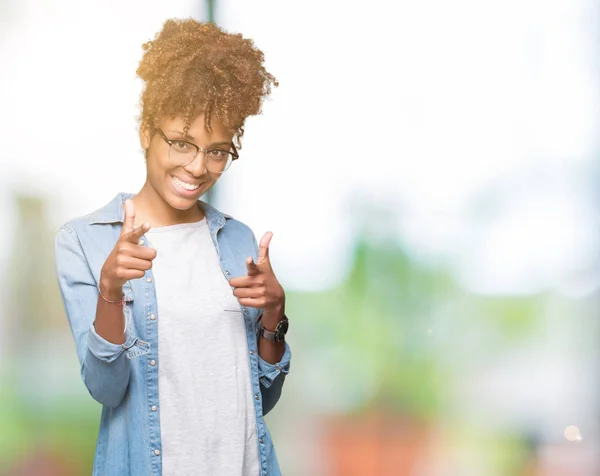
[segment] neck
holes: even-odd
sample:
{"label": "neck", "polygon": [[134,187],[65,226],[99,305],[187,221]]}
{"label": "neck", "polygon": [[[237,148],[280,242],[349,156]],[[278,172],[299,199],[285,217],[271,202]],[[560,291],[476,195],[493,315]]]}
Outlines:
{"label": "neck", "polygon": [[194,206],[186,210],[179,210],[174,208],[165,201],[147,181],[138,194],[133,199],[136,211],[135,224],[137,226],[147,222],[153,227],[169,226],[184,223],[192,223],[200,221],[204,216],[204,212],[200,206]]}

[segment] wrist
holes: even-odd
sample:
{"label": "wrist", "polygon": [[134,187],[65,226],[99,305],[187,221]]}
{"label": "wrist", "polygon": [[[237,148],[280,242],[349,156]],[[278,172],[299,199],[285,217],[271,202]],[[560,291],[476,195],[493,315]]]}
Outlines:
{"label": "wrist", "polygon": [[264,309],[260,320],[263,328],[269,331],[273,332],[277,326],[280,321],[285,317],[285,311],[282,305],[282,307],[275,309]]}
{"label": "wrist", "polygon": [[289,326],[289,322],[288,318],[284,314],[281,320],[270,329],[261,322],[259,330],[259,337],[263,338],[271,342],[276,343],[282,343],[284,340],[288,330]]}
{"label": "wrist", "polygon": [[101,278],[98,285],[99,290],[102,296],[106,299],[113,301],[117,301],[121,299],[122,295],[122,286],[116,286],[112,284],[106,280]]}

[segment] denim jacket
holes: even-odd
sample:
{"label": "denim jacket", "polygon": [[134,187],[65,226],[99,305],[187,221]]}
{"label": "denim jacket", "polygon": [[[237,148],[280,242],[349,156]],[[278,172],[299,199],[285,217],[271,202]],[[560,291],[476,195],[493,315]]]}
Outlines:
{"label": "denim jacket", "polygon": [[[58,232],[55,244],[56,271],[67,317],[75,340],[77,353],[81,364],[81,376],[92,397],[103,405],[92,476],[162,476],[158,373],[161,360],[158,345],[158,313],[152,270],[146,271],[143,278],[128,281],[124,287],[124,314],[126,321],[126,341],[122,344],[110,343],[97,334],[93,325],[98,297],[97,285],[101,268],[120,235],[124,216],[123,202],[134,195],[120,193],[108,204],[92,214],[69,221]],[[262,310],[243,307],[249,353],[251,381],[255,407],[260,468],[260,476],[278,476],[280,472],[273,444],[264,417],[276,404],[280,396],[285,377],[289,370],[291,353],[287,344],[281,361],[275,365],[265,362],[257,352],[257,319]],[[201,203],[225,278],[247,275],[245,257],[257,258],[258,249],[256,239],[249,227],[203,202]],[[198,336],[200,346],[203,336]]]}

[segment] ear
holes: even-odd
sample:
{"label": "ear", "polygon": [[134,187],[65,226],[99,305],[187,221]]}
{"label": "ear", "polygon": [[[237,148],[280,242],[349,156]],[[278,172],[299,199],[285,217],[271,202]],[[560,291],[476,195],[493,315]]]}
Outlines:
{"label": "ear", "polygon": [[144,127],[140,127],[139,135],[141,147],[145,150],[147,151],[150,146],[151,139],[150,130],[149,126],[142,126]]}

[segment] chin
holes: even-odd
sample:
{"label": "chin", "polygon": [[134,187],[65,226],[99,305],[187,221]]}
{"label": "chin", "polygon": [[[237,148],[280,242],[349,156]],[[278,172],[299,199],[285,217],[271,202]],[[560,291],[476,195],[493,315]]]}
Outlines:
{"label": "chin", "polygon": [[200,198],[201,194],[196,197],[182,197],[169,191],[167,191],[163,197],[168,204],[173,208],[177,210],[184,211],[190,209],[196,205],[199,198]]}

